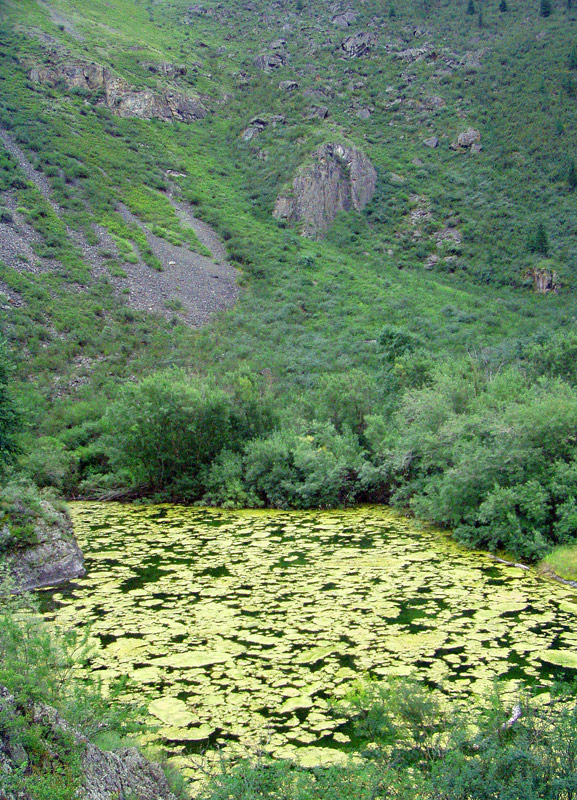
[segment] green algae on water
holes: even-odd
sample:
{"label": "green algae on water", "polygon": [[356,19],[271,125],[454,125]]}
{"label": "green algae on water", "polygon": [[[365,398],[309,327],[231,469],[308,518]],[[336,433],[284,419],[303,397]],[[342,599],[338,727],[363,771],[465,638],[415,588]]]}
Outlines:
{"label": "green algae on water", "polygon": [[117,504],[73,503],[70,507],[79,541],[86,554],[87,576],[72,586],[43,592],[47,614],[63,627],[90,625],[95,648],[91,666],[105,683],[125,674],[131,679],[123,699],[145,701],[154,727],[145,740],[161,746],[176,766],[191,769],[203,748],[210,754],[245,754],[258,745],[276,757],[293,758],[303,765],[341,763],[350,738],[345,718],[336,716],[330,700],[345,696],[357,678],[416,675],[455,699],[489,691],[497,678],[512,692],[521,680],[545,686],[560,669],[577,669],[577,637],[572,631],[577,605],[573,591],[459,547],[438,531],[424,529],[383,507],[327,512],[235,512],[171,506],[128,507]]}

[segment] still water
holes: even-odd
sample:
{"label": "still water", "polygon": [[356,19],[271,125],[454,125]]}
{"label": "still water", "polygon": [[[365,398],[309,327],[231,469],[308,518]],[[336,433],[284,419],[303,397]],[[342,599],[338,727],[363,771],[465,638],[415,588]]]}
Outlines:
{"label": "still water", "polygon": [[86,556],[87,576],[71,585],[43,593],[46,616],[64,628],[90,626],[94,652],[90,666],[106,685],[123,674],[131,678],[125,697],[144,703],[157,731],[149,735],[181,768],[195,764],[201,753],[245,753],[259,747],[277,757],[291,757],[306,765],[341,761],[350,743],[350,729],[330,706],[362,678],[413,675],[457,699],[490,691],[496,678],[512,693],[520,680],[544,690],[554,674],[576,675],[562,666],[577,654],[577,598],[575,592],[515,567],[498,564],[484,554],[465,551],[440,532],[427,529],[381,506],[330,512],[290,512],[210,510],[167,505],[142,507],[117,504],[71,503],[70,509],[79,542]]}

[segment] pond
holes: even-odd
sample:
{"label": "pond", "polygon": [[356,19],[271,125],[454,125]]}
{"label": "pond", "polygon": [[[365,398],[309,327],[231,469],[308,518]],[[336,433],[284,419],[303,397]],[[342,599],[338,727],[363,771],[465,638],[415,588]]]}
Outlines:
{"label": "pond", "polygon": [[90,667],[107,683],[124,674],[131,678],[126,696],[144,702],[157,729],[147,737],[161,746],[177,766],[192,766],[203,752],[233,754],[261,749],[277,757],[293,757],[305,766],[339,762],[350,745],[350,728],[331,708],[332,700],[343,697],[359,678],[413,675],[455,698],[490,691],[496,677],[512,692],[521,680],[545,689],[555,674],[576,674],[567,667],[577,666],[576,592],[518,568],[497,563],[485,554],[461,549],[447,536],[379,506],[327,512],[233,511],[172,506],[140,506],[74,502],[69,506],[80,545],[86,554],[87,576],[71,585],[43,592],[45,614],[63,628],[90,626],[95,648]]}

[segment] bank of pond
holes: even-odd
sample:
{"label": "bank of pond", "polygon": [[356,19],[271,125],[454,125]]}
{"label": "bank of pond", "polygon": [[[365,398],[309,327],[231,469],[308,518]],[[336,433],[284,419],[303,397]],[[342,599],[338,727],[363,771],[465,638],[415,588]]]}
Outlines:
{"label": "bank of pond", "polygon": [[555,680],[572,680],[577,667],[576,590],[537,576],[536,572],[497,562],[485,553],[466,550],[441,531],[421,525],[380,505],[325,512],[251,511],[85,502],[69,504],[75,531],[86,558],[87,575],[76,582],[40,593],[43,614],[53,627],[88,631],[92,653],[85,668],[106,687],[116,687],[114,703],[137,702],[144,708],[148,727],[140,743],[154,746],[171,764],[195,781],[199,767],[228,756],[246,756],[258,750],[278,760],[289,759],[305,767],[341,765],[359,748],[358,735],[350,718],[338,705],[361,681],[406,678],[431,689],[434,696],[465,708],[477,698],[489,696],[498,680],[502,697],[513,705],[521,687],[531,687],[539,705],[551,703],[550,688]]}

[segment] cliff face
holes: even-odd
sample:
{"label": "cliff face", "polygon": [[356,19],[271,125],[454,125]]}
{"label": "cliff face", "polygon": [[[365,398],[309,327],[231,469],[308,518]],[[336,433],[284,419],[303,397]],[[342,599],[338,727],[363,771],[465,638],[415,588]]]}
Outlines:
{"label": "cliff face", "polygon": [[294,177],[290,192],[283,193],[277,199],[273,214],[277,218],[283,218],[296,223],[302,223],[303,234],[312,238],[320,237],[324,234],[340,211],[361,210],[368,204],[374,195],[377,177],[376,172],[369,158],[359,150],[330,142],[317,149],[313,154],[313,162],[301,168]]}
{"label": "cliff face", "polygon": [[[83,555],[75,539],[71,520],[65,512],[57,512],[45,501],[42,508],[46,515],[36,517],[34,521],[33,543],[25,547],[18,547],[9,551],[7,558],[8,569],[16,591],[22,591],[54,585],[83,576],[85,572]],[[10,536],[9,527],[7,523],[0,531],[0,536],[7,541]]]}

